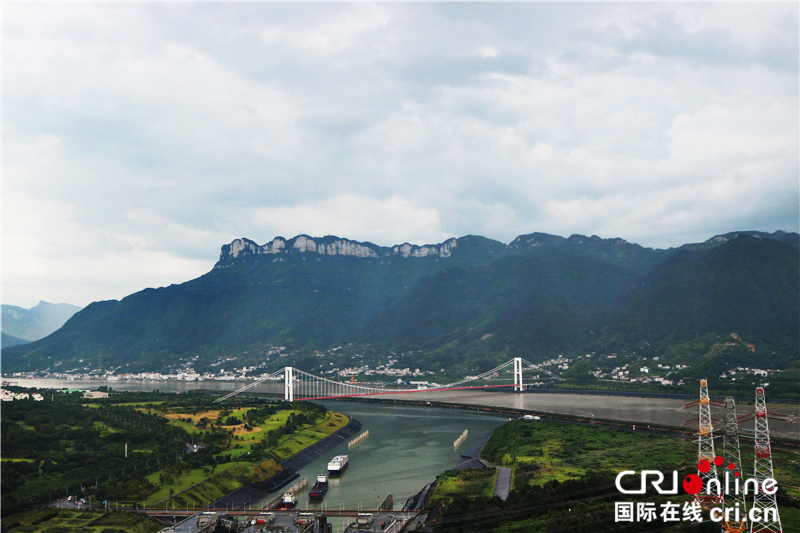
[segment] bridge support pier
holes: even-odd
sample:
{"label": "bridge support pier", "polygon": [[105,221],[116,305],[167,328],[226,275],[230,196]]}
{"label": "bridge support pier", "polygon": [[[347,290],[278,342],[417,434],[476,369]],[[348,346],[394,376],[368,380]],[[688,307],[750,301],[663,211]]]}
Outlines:
{"label": "bridge support pier", "polygon": [[523,389],[522,364],[522,357],[516,357],[513,359],[514,371],[514,391],[518,391],[521,392]]}
{"label": "bridge support pier", "polygon": [[294,383],[293,374],[293,367],[287,366],[284,370],[284,399],[289,402],[293,402],[294,398],[294,391],[293,387]]}

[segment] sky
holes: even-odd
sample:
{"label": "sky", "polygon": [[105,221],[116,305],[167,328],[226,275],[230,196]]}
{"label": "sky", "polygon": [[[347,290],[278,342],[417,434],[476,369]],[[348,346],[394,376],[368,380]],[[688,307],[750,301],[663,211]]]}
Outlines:
{"label": "sky", "polygon": [[799,231],[798,4],[520,3],[184,3],[2,2],[2,303],[30,307],[42,300],[82,305],[195,278],[212,269],[222,245],[242,236],[263,244],[276,236],[331,235],[388,246],[401,243],[430,244],[470,233],[508,243],[519,235],[535,232],[619,237],[649,247],[666,248],[736,230]]}

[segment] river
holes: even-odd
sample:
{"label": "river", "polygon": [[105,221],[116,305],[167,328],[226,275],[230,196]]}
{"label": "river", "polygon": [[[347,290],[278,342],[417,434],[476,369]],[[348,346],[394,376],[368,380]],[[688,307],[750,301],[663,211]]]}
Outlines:
{"label": "river", "polygon": [[[421,402],[429,401],[461,405],[493,407],[502,410],[526,410],[531,412],[560,414],[599,420],[603,419],[645,426],[651,424],[671,426],[677,428],[688,427],[697,421],[697,408],[687,408],[688,399],[602,394],[532,392],[521,394],[500,393],[483,390],[445,390],[441,391],[420,391],[387,395],[381,399]],[[80,388],[96,388],[103,385],[110,386],[117,390],[158,390],[170,392],[181,392],[193,390],[232,391],[248,382],[217,381],[201,382],[125,380],[115,381],[73,381],[49,379],[22,379],[8,378],[22,386],[53,388],[59,387]],[[772,414],[769,423],[771,436],[800,441],[800,404],[783,404],[771,401],[767,390],[768,412]],[[282,381],[260,384],[252,391],[282,395],[283,386]],[[737,414],[742,416],[753,412],[752,401],[744,402],[737,401]],[[720,407],[712,405],[712,416],[722,420],[724,415]],[[753,422],[746,422],[741,428],[750,430],[753,426]]]}
{"label": "river", "polygon": [[[401,508],[406,499],[418,491],[440,473],[455,466],[459,461],[461,452],[469,449],[476,439],[500,425],[506,418],[466,410],[346,401],[324,401],[327,408],[345,413],[358,419],[371,436],[350,451],[343,445],[328,454],[349,453],[351,460],[348,469],[339,479],[331,479],[329,492],[322,504],[309,504],[305,492],[300,495],[299,505],[355,508],[374,508],[390,492],[394,497],[394,509]],[[481,405],[507,409],[524,409],[536,412],[555,413],[644,424],[655,423],[681,427],[683,421],[695,419],[697,409],[683,409],[686,400],[574,394],[508,394],[479,391],[426,391],[426,392],[392,395],[394,399],[425,400],[476,406]],[[243,384],[230,382],[135,381],[131,380],[99,381],[6,378],[21,386],[44,388],[96,388],[103,385],[119,390],[160,390],[166,392],[182,392],[196,390],[231,391]],[[797,421],[800,417],[800,405],[769,405],[787,418],[783,420],[770,420],[770,430],[773,435],[796,440],[800,437]],[[317,474],[325,472],[329,456],[325,456],[301,469],[300,474],[313,484]],[[278,393],[282,391],[282,383],[264,383],[254,391]],[[467,428],[468,438],[457,451],[453,449],[453,441]],[[739,414],[745,414],[752,406],[740,405]]]}
{"label": "river", "polygon": [[[504,417],[451,409],[367,404],[358,402],[326,401],[325,405],[328,409],[346,413],[363,423],[362,431],[370,430],[369,436],[349,450],[345,444],[331,451],[329,455],[349,454],[350,464],[341,476],[329,478],[329,491],[322,503],[308,502],[307,492],[300,495],[298,505],[304,508],[376,508],[388,494],[394,495],[394,509],[400,509],[408,498],[415,494],[440,473],[456,466],[461,460],[461,453],[465,453],[478,439],[506,421]],[[299,473],[313,484],[317,474],[325,473],[329,457],[323,457],[302,468]],[[468,434],[467,439],[455,450],[453,444],[466,428]]]}
{"label": "river", "polygon": [[[442,472],[456,466],[461,461],[461,453],[466,453],[481,437],[506,421],[508,417],[455,409],[390,405],[334,400],[322,402],[328,409],[348,414],[362,423],[362,431],[370,431],[369,437],[351,449],[344,444],[298,471],[312,486],[318,474],[325,473],[328,460],[338,454],[348,454],[350,458],[349,466],[340,477],[330,479],[328,493],[322,502],[308,502],[307,491],[298,494],[299,506],[305,508],[376,508],[389,493],[393,495],[395,509],[400,509],[406,501]],[[130,380],[102,381],[6,378],[22,387],[51,388],[93,389],[101,386],[109,386],[116,390],[159,390],[163,392],[182,392],[200,389],[222,391],[231,390],[241,385],[227,382],[137,381]],[[467,439],[455,450],[452,443],[467,429]]]}
{"label": "river", "polygon": [[[76,380],[44,378],[25,378],[3,377],[2,380],[21,387],[57,389],[96,389],[102,386],[109,387],[114,390],[125,391],[149,391],[158,390],[164,392],[186,392],[198,390],[205,390],[219,392],[229,392],[251,382],[217,381],[191,381],[169,380],[141,380],[137,379],[127,380],[81,379]],[[253,390],[261,392],[263,390],[278,391],[278,385],[265,383]],[[280,392],[283,386],[281,381]]]}

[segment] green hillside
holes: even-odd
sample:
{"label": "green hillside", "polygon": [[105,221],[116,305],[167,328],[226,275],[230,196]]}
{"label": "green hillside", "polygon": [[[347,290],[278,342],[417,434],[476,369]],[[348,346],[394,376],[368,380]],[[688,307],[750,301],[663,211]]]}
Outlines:
{"label": "green hillside", "polygon": [[621,312],[623,305],[636,291],[641,279],[640,275],[592,258],[558,250],[545,254],[536,254],[501,258],[484,267],[471,269],[449,269],[423,279],[405,296],[376,320],[370,340],[392,344],[407,343],[432,349],[455,342],[462,346],[473,341],[477,343],[476,350],[495,352],[522,352],[544,357],[557,350],[570,351],[582,348],[615,317]]}
{"label": "green hillside", "polygon": [[[577,236],[565,238],[541,234],[521,236],[509,245],[472,235],[434,246],[385,248],[329,237],[313,242],[309,237],[291,239],[277,252],[244,240],[225,246],[218,266],[202,277],[178,285],[141,291],[118,301],[95,302],[71,318],[60,330],[34,343],[2,349],[5,371],[86,368],[153,370],[169,368],[191,359],[198,370],[227,357],[236,357],[238,365],[260,363],[272,349],[305,354],[349,343],[368,346],[373,350],[415,352],[415,364],[425,368],[456,367],[469,360],[483,367],[520,353],[535,361],[563,353],[634,351],[648,347],[664,351],[707,337],[714,339],[736,333],[759,344],[758,357],[775,352],[771,360],[786,366],[796,358],[798,335],[798,252],[795,234],[746,232],[713,238],[705,243],[667,250],[653,250],[617,239]],[[329,252],[334,248],[356,250],[359,256]]]}
{"label": "green hillside", "polygon": [[630,301],[623,316],[614,326],[614,334],[626,344],[643,340],[664,345],[695,338],[710,333],[725,335],[735,332],[754,341],[777,347],[796,346],[800,334],[798,316],[798,249],[774,240],[740,236],[720,246],[694,250],[679,250],[658,266],[646,277],[641,290]]}

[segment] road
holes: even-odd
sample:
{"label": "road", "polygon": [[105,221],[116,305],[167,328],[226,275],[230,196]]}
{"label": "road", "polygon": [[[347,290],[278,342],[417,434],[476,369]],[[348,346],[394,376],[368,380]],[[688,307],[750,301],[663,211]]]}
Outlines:
{"label": "road", "polygon": [[497,477],[494,492],[494,496],[501,498],[504,502],[508,497],[511,486],[511,477],[512,469],[505,467],[497,467]]}
{"label": "road", "polygon": [[[389,396],[375,396],[376,399],[421,402],[429,401],[522,410],[544,414],[548,413],[625,422],[645,428],[649,424],[672,426],[678,428],[697,427],[697,407],[682,409],[688,400],[682,399],[633,397],[596,394],[520,393],[490,392],[474,390],[428,391],[393,394]],[[788,420],[770,420],[769,425],[772,437],[800,440],[800,404],[773,404],[767,403],[768,412],[788,414]],[[737,404],[737,413],[739,417],[752,412],[752,404],[746,405]],[[712,417],[723,420],[722,407],[712,406]],[[742,423],[740,430],[753,429],[751,421]]]}

